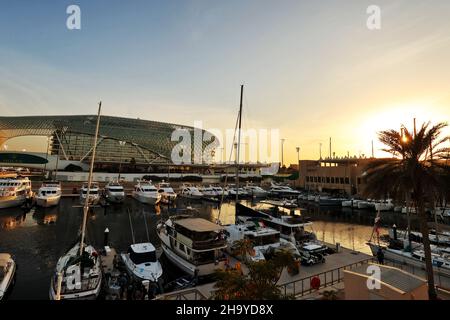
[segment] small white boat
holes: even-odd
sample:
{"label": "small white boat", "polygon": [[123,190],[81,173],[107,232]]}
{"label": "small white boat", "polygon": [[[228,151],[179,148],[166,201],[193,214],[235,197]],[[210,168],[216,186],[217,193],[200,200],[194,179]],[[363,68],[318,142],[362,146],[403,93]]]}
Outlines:
{"label": "small white boat", "polygon": [[14,207],[23,205],[24,203],[32,197],[31,182],[27,177],[19,177],[15,174],[10,175],[5,175],[0,178],[0,209]]}
{"label": "small white boat", "polygon": [[299,192],[300,191],[294,190],[290,187],[285,185],[279,185],[272,183],[271,182],[271,186],[269,190],[269,195],[276,197],[288,198],[293,197],[297,197],[301,193]]}
{"label": "small white boat", "polygon": [[43,182],[36,195],[35,196],[36,205],[42,207],[49,207],[56,206],[59,204],[62,194],[61,187],[61,183],[57,181],[49,181],[47,182]]}
{"label": "small white boat", "polygon": [[189,275],[201,277],[211,275],[218,269],[224,270],[226,266],[226,255],[225,250],[227,246],[223,227],[202,218],[196,218],[186,215],[176,215],[157,225],[157,234],[161,241],[162,248],[167,258],[174,264]]}
{"label": "small white boat", "polygon": [[383,200],[374,202],[374,205],[375,211],[392,211],[394,208],[395,207],[392,201],[392,199],[386,199],[388,200]]}
{"label": "small white boat", "polygon": [[[99,203],[100,199],[100,191],[99,186],[97,182],[92,182],[91,185],[89,193],[89,197],[88,202],[89,200],[89,205],[96,205]],[[84,182],[80,191],[80,202],[82,206],[83,204],[84,206],[87,195],[88,189],[88,184],[86,181],[85,184]]]}
{"label": "small white boat", "polygon": [[262,188],[258,186],[250,185],[248,185],[243,188],[247,193],[248,194],[253,197],[260,198],[266,197],[268,194],[268,192]]}
{"label": "small white boat", "polygon": [[[280,232],[272,228],[266,226],[262,223],[248,221],[244,223],[238,224],[225,225],[224,227],[227,233],[227,240],[228,246],[227,250],[232,254],[243,256],[244,260],[257,261],[265,260],[265,254],[270,250],[284,249],[290,251],[294,257],[301,256],[294,244],[284,239],[280,238]],[[249,240],[252,244],[252,248],[246,252],[237,252],[238,249],[237,244],[243,240]]]}
{"label": "small white boat", "polygon": [[150,182],[152,181],[139,181],[137,185],[135,185],[132,195],[133,198],[142,203],[153,205],[159,203],[161,199],[162,195],[158,192],[157,188]]}
{"label": "small white boat", "polygon": [[125,199],[125,192],[123,187],[120,183],[116,182],[110,182],[105,186],[104,193],[105,198],[108,202],[115,203],[122,203]]}
{"label": "small white boat", "polygon": [[200,187],[199,190],[203,195],[203,197],[210,198],[215,198],[219,197],[219,195],[217,191],[211,186],[202,186],[204,187]]}
{"label": "small white boat", "polygon": [[71,300],[75,299],[90,300],[96,299],[100,293],[102,278],[102,273],[99,256],[96,250],[91,245],[83,246],[83,254],[80,256],[80,243],[78,243],[58,260],[54,275],[51,280],[50,293],[50,299],[53,300],[57,299],[58,287],[58,282],[61,281],[60,300]]}
{"label": "small white boat", "polygon": [[231,197],[235,197],[237,192],[238,194],[238,196],[242,197],[246,197],[249,196],[249,195],[245,189],[240,187],[238,190],[238,192],[236,189],[236,187],[231,187],[229,188],[228,189],[228,195]]}
{"label": "small white boat", "polygon": [[402,215],[403,214],[407,214],[409,212],[411,214],[416,214],[416,207],[409,207],[403,206],[401,210]]}
{"label": "small white boat", "polygon": [[226,197],[228,196],[228,191],[219,186],[212,186],[212,187],[219,197],[219,198],[223,196]]}
{"label": "small white boat", "polygon": [[13,258],[10,254],[6,253],[0,253],[0,301],[4,298],[13,282],[14,282],[14,278],[16,269],[16,264]]}
{"label": "small white boat", "polygon": [[167,182],[162,181],[162,182],[157,185],[158,192],[162,195],[162,199],[163,201],[172,203],[176,201],[177,195],[174,191],[170,184]]}
{"label": "small white boat", "polygon": [[194,186],[187,185],[183,185],[181,191],[180,196],[191,199],[200,199],[204,196],[202,192],[200,192],[198,188]]}
{"label": "small white boat", "polygon": [[353,205],[353,200],[351,199],[349,200],[343,200],[341,204],[342,206],[343,207],[352,207]]}
{"label": "small white boat", "polygon": [[148,280],[156,283],[161,278],[163,271],[162,267],[160,263],[157,258],[156,251],[155,247],[150,243],[138,243],[130,246],[127,253],[122,253],[121,257],[129,274],[139,281]]}
{"label": "small white boat", "polygon": [[362,200],[357,203],[357,208],[360,209],[368,209],[372,207],[372,206],[369,201],[364,201]]}

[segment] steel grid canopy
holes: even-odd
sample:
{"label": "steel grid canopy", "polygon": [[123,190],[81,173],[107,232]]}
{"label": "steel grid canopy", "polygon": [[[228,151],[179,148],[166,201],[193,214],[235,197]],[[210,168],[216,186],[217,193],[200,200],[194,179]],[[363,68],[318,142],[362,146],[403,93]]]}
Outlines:
{"label": "steel grid canopy", "polygon": [[[154,161],[162,163],[170,161],[172,149],[178,144],[178,141],[171,141],[172,132],[177,129],[182,129],[186,130],[190,133],[192,143],[194,135],[194,128],[187,126],[146,120],[107,116],[101,116],[99,134],[102,141],[113,139],[111,140],[123,141],[136,148],[142,155],[142,149],[152,156],[144,155],[149,163]],[[71,141],[65,142],[62,137],[67,136],[94,136],[96,124],[96,115],[73,115],[69,116],[34,116],[12,117],[0,117],[0,144],[14,137],[25,136],[57,136],[61,140],[62,148],[70,149]],[[206,142],[202,142],[202,151],[211,141]],[[86,159],[82,156],[81,161]],[[201,134],[205,134],[204,129]],[[67,147],[63,144],[68,143]]]}

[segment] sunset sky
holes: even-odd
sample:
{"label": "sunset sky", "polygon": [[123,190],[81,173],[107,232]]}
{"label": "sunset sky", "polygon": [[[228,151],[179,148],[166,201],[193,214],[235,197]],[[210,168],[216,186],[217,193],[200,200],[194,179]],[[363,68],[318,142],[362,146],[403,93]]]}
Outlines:
{"label": "sunset sky", "polygon": [[[376,131],[388,128],[399,128],[401,123],[412,128],[413,118],[419,123],[426,121],[450,121],[450,1],[383,1],[379,0],[329,1],[272,0],[200,1],[38,1],[0,0],[0,114],[5,116],[38,115],[95,114],[98,100],[103,100],[103,114],[193,125],[197,121],[203,121],[204,128],[233,129],[239,104],[239,87],[242,82],[245,86],[243,128],[279,129],[281,138],[285,138],[285,163],[295,163],[297,158],[295,147],[301,146],[300,159],[318,159],[319,143],[323,143],[322,154],[328,154],[328,140],[331,135],[335,155],[371,154],[371,141],[375,139],[375,156],[381,156],[380,146],[376,141]],[[81,7],[81,30],[67,30],[66,25],[66,9],[72,3]],[[381,30],[370,30],[366,27],[367,7],[376,3],[381,9]],[[14,139],[7,143],[9,149],[42,150],[42,139]]]}

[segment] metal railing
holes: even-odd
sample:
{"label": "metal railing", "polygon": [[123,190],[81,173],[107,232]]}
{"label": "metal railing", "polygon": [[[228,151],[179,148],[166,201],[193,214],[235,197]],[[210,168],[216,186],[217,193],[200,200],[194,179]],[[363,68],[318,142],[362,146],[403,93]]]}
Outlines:
{"label": "metal railing", "polygon": [[192,289],[187,289],[178,291],[171,293],[163,294],[156,297],[155,300],[207,300],[208,298],[201,293],[197,288],[190,288]]}
{"label": "metal railing", "polygon": [[[285,283],[278,286],[286,296],[300,297],[318,290],[324,288],[328,287],[343,281],[344,270],[350,270],[359,266],[367,264],[370,262],[374,261],[373,257],[368,259],[364,260],[330,270],[329,270],[316,274],[300,279]],[[311,285],[312,279],[316,277],[320,279],[320,285],[314,289]]]}

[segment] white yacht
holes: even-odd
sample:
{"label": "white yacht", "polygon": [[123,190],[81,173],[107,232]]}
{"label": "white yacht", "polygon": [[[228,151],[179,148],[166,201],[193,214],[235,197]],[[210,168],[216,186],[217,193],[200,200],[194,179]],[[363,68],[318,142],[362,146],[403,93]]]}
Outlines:
{"label": "white yacht", "polygon": [[163,271],[162,267],[160,263],[157,258],[156,251],[155,247],[150,243],[138,243],[130,246],[127,253],[122,253],[121,257],[129,274],[139,281],[148,280],[156,283],[161,278]]}
{"label": "white yacht", "polygon": [[276,197],[288,198],[291,197],[298,197],[300,193],[299,191],[295,190],[288,186],[279,185],[272,183],[271,182],[271,186],[269,190],[269,195]]}
{"label": "white yacht", "polygon": [[57,181],[47,181],[43,182],[36,195],[35,196],[36,205],[42,207],[49,207],[56,206],[59,204],[62,194],[61,187],[61,183]]}
{"label": "white yacht", "polygon": [[31,182],[27,177],[17,177],[17,175],[5,175],[4,177],[0,176],[0,209],[13,207],[22,205],[29,199],[32,197]]}
{"label": "white yacht", "polygon": [[158,192],[162,195],[162,200],[164,200],[166,202],[172,203],[176,201],[177,195],[174,191],[170,184],[167,182],[162,181],[162,182],[157,185]]}
{"label": "white yacht", "polygon": [[231,197],[235,197],[236,195],[236,193],[238,193],[238,196],[241,197],[247,197],[249,195],[245,189],[241,187],[240,186],[237,192],[236,188],[236,187],[233,186],[228,188],[228,195]]}
{"label": "white yacht", "polygon": [[162,248],[167,258],[182,270],[190,275],[202,277],[210,275],[214,273],[216,269],[225,269],[226,261],[226,255],[225,251],[227,244],[223,227],[202,218],[194,218],[188,215],[176,215],[157,225],[157,234],[161,241]]}
{"label": "white yacht", "polygon": [[0,253],[0,302],[4,298],[13,282],[14,282],[14,278],[16,269],[16,264],[13,258],[10,254],[6,253]]}
{"label": "white yacht", "polygon": [[110,182],[105,186],[104,191],[104,195],[106,200],[112,203],[122,203],[125,199],[126,195],[123,186],[118,182]]}
{"label": "white yacht", "polygon": [[294,257],[298,257],[299,253],[294,244],[280,237],[280,232],[272,228],[266,226],[262,223],[257,221],[246,221],[245,223],[226,225],[224,226],[227,233],[228,250],[232,255],[242,256],[242,252],[237,252],[237,250],[241,250],[237,247],[239,241],[246,240],[251,241],[252,245],[252,249],[247,252],[244,257],[244,260],[257,261],[266,260],[265,254],[270,250],[284,249],[290,251]]}
{"label": "white yacht", "polygon": [[216,198],[220,196],[216,190],[211,186],[203,186],[199,188],[199,190],[203,195],[203,197],[208,198]]}
{"label": "white yacht", "polygon": [[305,242],[316,240],[314,233],[306,231],[304,228],[312,226],[312,222],[303,218],[295,212],[299,210],[284,208],[279,206],[268,204],[262,204],[256,209],[244,205],[239,202],[236,206],[236,217],[237,221],[244,222],[257,218],[263,221],[264,224],[280,232],[282,238],[296,245]]}
{"label": "white yacht", "polygon": [[[95,205],[99,203],[100,199],[100,191],[99,186],[97,182],[92,182],[90,187],[89,196],[89,205]],[[84,182],[80,191],[80,202],[83,206],[85,203],[85,199],[86,201],[87,193],[89,188],[87,182]]]}
{"label": "white yacht", "polygon": [[80,256],[80,244],[78,241],[77,244],[58,260],[55,273],[51,280],[50,293],[50,299],[53,300],[57,299],[58,287],[59,280],[61,282],[60,297],[61,300],[69,300],[73,299],[92,300],[97,298],[100,292],[102,279],[102,274],[99,257],[97,252],[91,245],[83,246],[83,254]]}
{"label": "white yacht", "polygon": [[142,203],[153,205],[159,203],[162,197],[155,186],[153,185],[151,181],[139,181],[137,185],[136,184],[132,193],[132,197],[136,199],[138,201]]}
{"label": "white yacht", "polygon": [[268,194],[268,192],[262,188],[258,186],[252,185],[248,185],[243,188],[250,196],[258,198],[262,198],[267,196]]}
{"label": "white yacht", "polygon": [[187,185],[183,185],[181,191],[180,195],[183,197],[191,199],[200,199],[204,196],[202,192],[200,192],[198,188],[194,186]]}
{"label": "white yacht", "polygon": [[374,204],[375,211],[392,211],[394,208],[395,207],[392,201],[392,199],[387,199],[385,200],[375,201]]}
{"label": "white yacht", "polygon": [[219,186],[212,186],[212,187],[216,193],[219,197],[219,198],[223,196],[226,197],[228,196],[228,191],[225,189]]}

